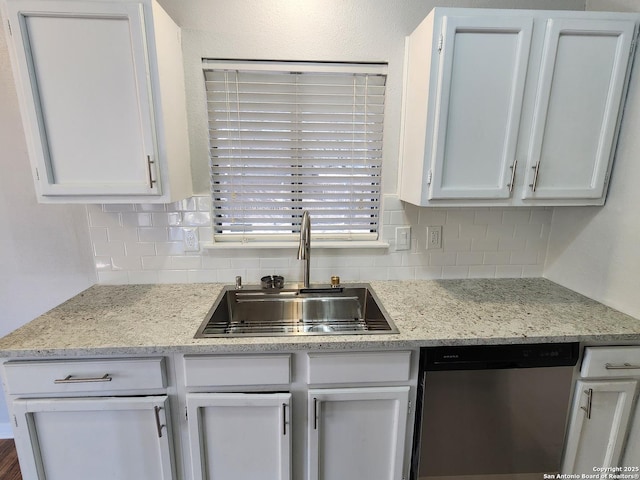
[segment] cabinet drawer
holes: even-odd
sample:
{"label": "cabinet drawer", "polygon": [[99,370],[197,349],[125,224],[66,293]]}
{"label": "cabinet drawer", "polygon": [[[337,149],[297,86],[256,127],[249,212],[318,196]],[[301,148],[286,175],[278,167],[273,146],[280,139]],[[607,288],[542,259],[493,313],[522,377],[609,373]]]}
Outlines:
{"label": "cabinet drawer", "polygon": [[589,347],[585,348],[584,358],[581,369],[581,377],[635,377],[640,376],[640,346],[621,346],[619,347]]}
{"label": "cabinet drawer", "polygon": [[395,352],[372,352],[350,353],[308,353],[308,384],[339,383],[378,382],[399,382],[408,381],[410,376],[410,351],[399,351]]}
{"label": "cabinet drawer", "polygon": [[184,356],[184,362],[186,385],[192,387],[237,386],[244,385],[284,385],[290,383],[290,355],[230,355],[208,356]]}
{"label": "cabinet drawer", "polygon": [[118,359],[63,361],[11,361],[4,364],[6,375],[8,394],[42,394],[88,392],[101,392],[127,390],[161,389],[166,387],[163,358],[150,358],[148,359],[130,359],[122,360]]}

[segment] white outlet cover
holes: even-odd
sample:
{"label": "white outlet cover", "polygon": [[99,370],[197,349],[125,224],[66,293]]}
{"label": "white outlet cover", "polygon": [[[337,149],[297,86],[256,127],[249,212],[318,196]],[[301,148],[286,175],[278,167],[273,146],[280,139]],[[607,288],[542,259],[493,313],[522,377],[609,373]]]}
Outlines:
{"label": "white outlet cover", "polygon": [[195,252],[199,251],[199,243],[198,232],[197,228],[193,227],[192,228],[185,227],[183,230],[183,244],[185,252]]}

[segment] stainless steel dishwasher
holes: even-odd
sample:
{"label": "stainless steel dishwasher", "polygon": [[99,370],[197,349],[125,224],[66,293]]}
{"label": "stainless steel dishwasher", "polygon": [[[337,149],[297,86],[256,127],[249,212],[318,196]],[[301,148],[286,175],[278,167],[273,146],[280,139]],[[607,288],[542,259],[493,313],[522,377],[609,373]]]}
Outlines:
{"label": "stainless steel dishwasher", "polygon": [[463,475],[465,480],[540,480],[544,473],[558,473],[560,468],[574,370],[579,354],[579,343],[550,344],[430,347],[421,349],[421,383],[418,388],[418,405],[412,461],[411,480],[456,480]]}

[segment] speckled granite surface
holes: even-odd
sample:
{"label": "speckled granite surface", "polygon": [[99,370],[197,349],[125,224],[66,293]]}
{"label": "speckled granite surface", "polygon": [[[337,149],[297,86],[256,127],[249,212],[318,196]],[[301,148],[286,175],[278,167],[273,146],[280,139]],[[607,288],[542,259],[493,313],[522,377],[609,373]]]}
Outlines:
{"label": "speckled granite surface", "polygon": [[0,340],[0,357],[23,357],[151,354],[237,352],[286,350],[335,350],[381,348],[407,348],[444,344],[519,343],[574,341],[607,342],[640,342],[640,321],[544,279],[493,279],[487,280],[398,281],[372,282],[371,285],[400,331],[397,335],[370,335],[193,339],[194,334],[224,285],[216,284],[94,286]]}

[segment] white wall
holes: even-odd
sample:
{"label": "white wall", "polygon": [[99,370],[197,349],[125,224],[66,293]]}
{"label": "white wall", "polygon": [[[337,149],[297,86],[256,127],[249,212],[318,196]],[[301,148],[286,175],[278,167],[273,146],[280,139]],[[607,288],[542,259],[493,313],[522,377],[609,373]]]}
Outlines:
{"label": "white wall", "polygon": [[[544,276],[556,282],[633,316],[640,318],[640,296],[637,289],[640,284],[640,216],[638,208],[640,204],[640,136],[637,131],[640,123],[640,62],[637,57],[631,81],[628,100],[621,128],[620,137],[607,202],[603,208],[558,208],[554,211]],[[626,11],[640,12],[640,4],[635,0],[587,0],[587,10]]]}
{"label": "white wall", "polygon": [[[6,334],[95,283],[95,273],[89,247],[89,240],[85,206],[47,206],[37,204],[26,149],[24,134],[21,123],[14,84],[9,62],[2,21],[0,28],[0,247],[0,337]],[[0,435],[4,434],[9,421],[3,395],[0,391]]]}

